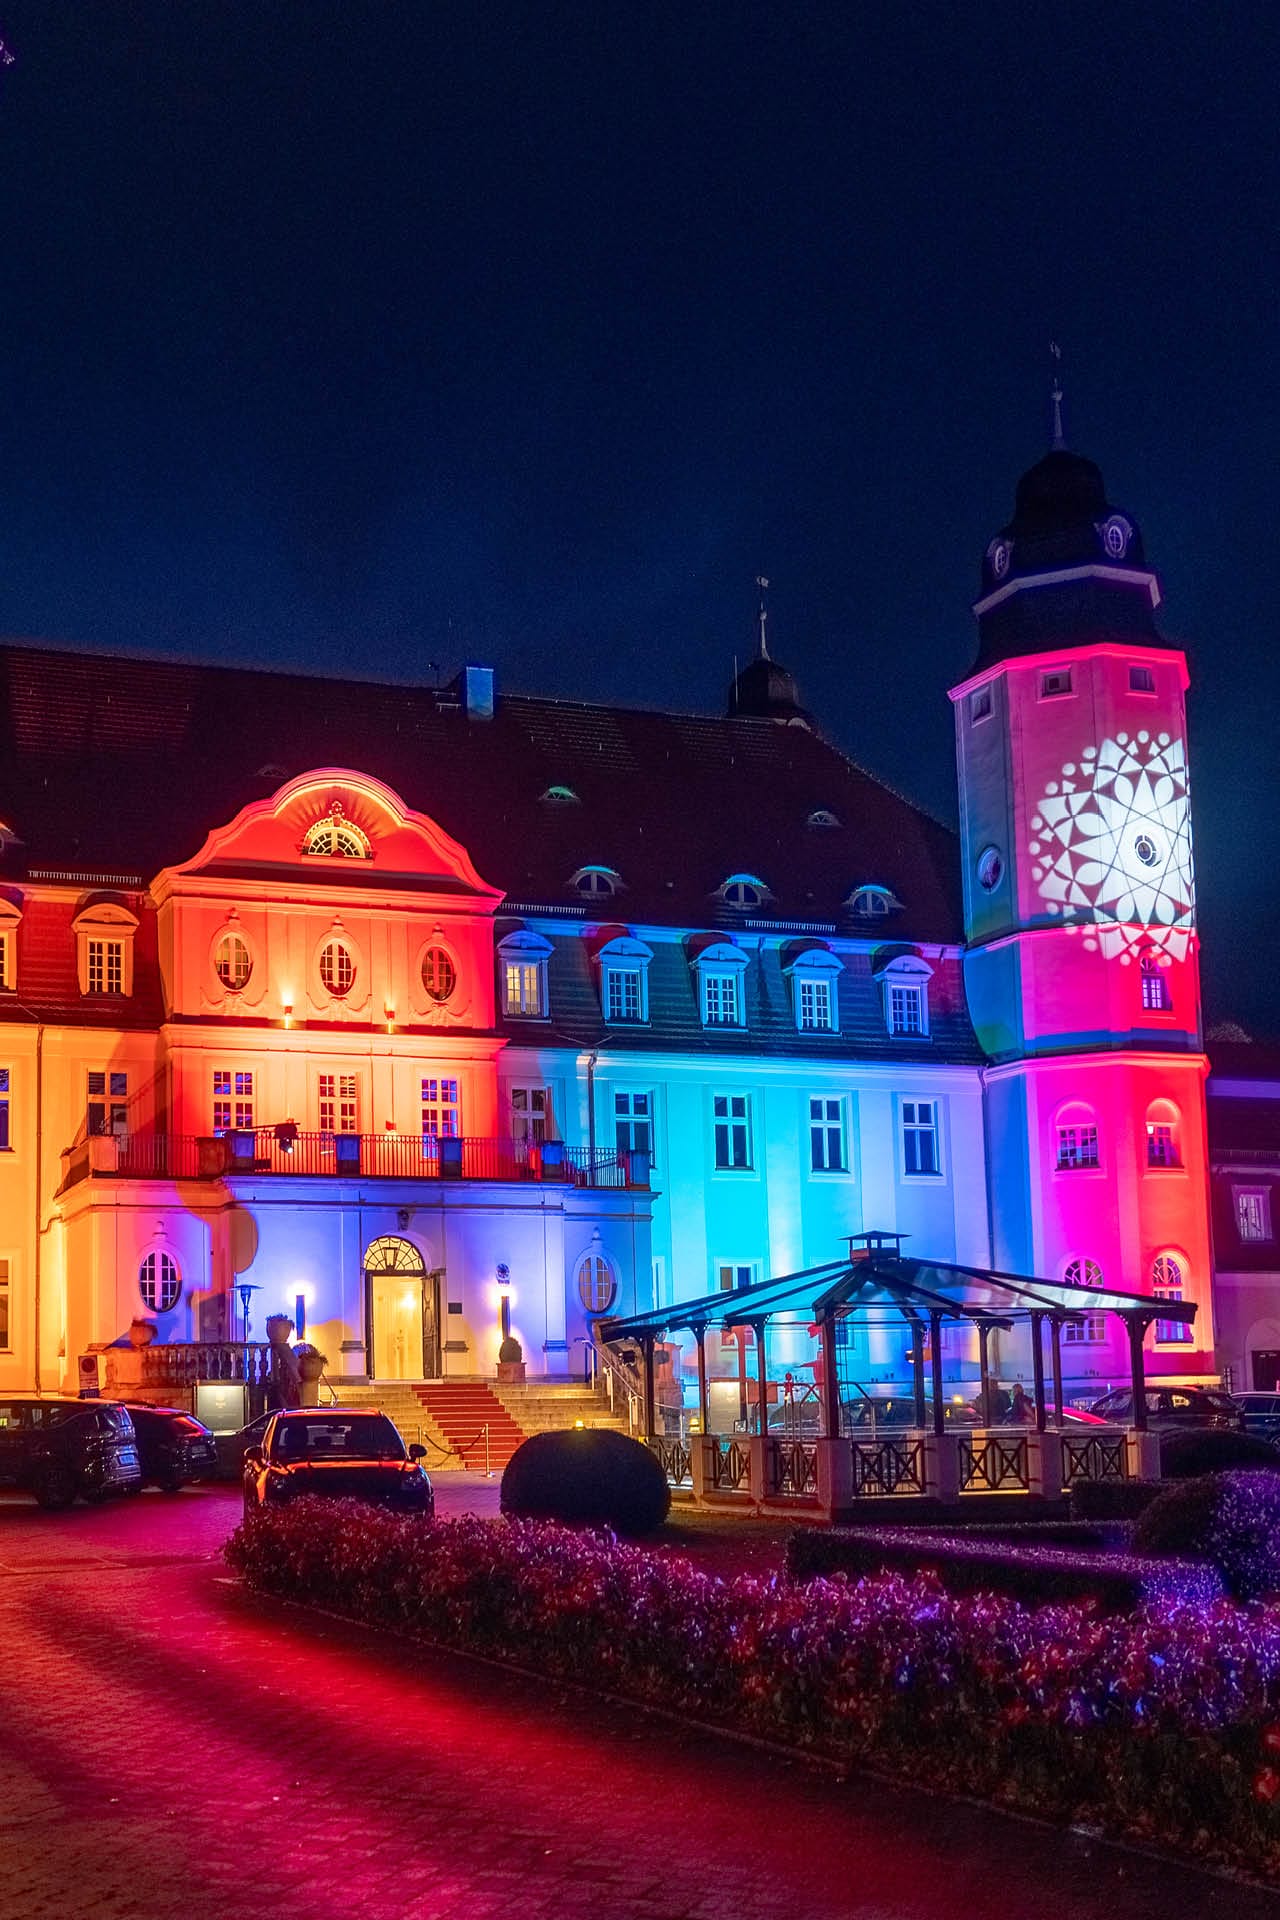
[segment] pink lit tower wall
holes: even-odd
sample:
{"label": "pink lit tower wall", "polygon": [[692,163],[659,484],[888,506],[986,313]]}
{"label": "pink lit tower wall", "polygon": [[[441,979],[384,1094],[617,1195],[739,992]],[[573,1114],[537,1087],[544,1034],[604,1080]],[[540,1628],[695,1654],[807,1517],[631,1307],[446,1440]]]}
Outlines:
{"label": "pink lit tower wall", "polygon": [[[989,543],[984,559],[977,660],[972,674],[951,692],[956,727],[967,942],[965,986],[984,1052],[993,1263],[1023,1273],[1194,1300],[1200,1308],[1194,1333],[1158,1321],[1148,1336],[1148,1373],[1188,1381],[1213,1373],[1203,1057],[1186,750],[1186,657],[1156,627],[1160,592],[1133,519],[1108,505],[1100,469],[1062,445],[1060,432],[1052,450],[1020,479],[1013,521]],[[1064,1363],[1076,1382],[1128,1378],[1120,1327],[1100,1316],[1064,1330]]]}

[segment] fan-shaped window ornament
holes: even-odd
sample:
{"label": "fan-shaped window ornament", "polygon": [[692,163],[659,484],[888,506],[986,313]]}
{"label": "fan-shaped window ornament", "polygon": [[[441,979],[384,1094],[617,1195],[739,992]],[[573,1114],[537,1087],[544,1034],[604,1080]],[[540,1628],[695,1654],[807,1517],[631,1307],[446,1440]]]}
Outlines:
{"label": "fan-shaped window ornament", "polygon": [[176,1263],[166,1251],[148,1253],[141,1262],[138,1281],[139,1291],[144,1307],[153,1312],[169,1312],[176,1304],[181,1294],[181,1283]]}
{"label": "fan-shaped window ornament", "polygon": [[835,813],[826,808],[819,807],[812,810],[807,817],[807,825],[811,828],[839,828],[840,822]]}
{"label": "fan-shaped window ornament", "polygon": [[885,917],[901,907],[901,903],[889,888],[873,884],[864,884],[855,888],[849,897],[847,904],[854,917],[867,920]]}
{"label": "fan-shaped window ornament", "polygon": [[252,961],[247,944],[239,934],[227,933],[219,940],[215,955],[215,970],[222,985],[228,992],[240,992],[247,984],[252,971]]}
{"label": "fan-shaped window ornament", "polygon": [[383,1236],[373,1240],[364,1254],[363,1269],[366,1274],[397,1274],[424,1275],[425,1262],[421,1253],[410,1241],[396,1236]]}
{"label": "fan-shaped window ornament", "polygon": [[308,828],[301,849],[305,855],[338,858],[369,859],[373,856],[368,836],[355,823],[345,816],[342,804],[336,800],[331,804],[328,814],[315,822]]}
{"label": "fan-shaped window ornament", "polygon": [[572,889],[587,899],[601,899],[613,897],[621,890],[622,884],[621,876],[611,868],[593,865],[581,868],[572,875],[569,883]]}
{"label": "fan-shaped window ornament", "polygon": [[421,975],[424,988],[431,1000],[441,1004],[448,1001],[454,990],[457,978],[456,968],[450,954],[442,947],[433,945],[427,948],[422,958]]}
{"label": "fan-shaped window ornament", "polygon": [[744,872],[731,874],[722,884],[718,891],[719,897],[725,905],[743,911],[761,906],[770,896],[766,883],[756,875]]}
{"label": "fan-shaped window ornament", "polygon": [[550,806],[560,806],[575,805],[579,803],[579,796],[570,786],[562,784],[554,784],[547,787],[540,796],[541,801]]}
{"label": "fan-shaped window ornament", "polygon": [[335,998],[346,997],[354,984],[356,971],[354,958],[350,950],[343,941],[336,939],[328,941],[321,951],[319,965],[320,978],[327,992]]}

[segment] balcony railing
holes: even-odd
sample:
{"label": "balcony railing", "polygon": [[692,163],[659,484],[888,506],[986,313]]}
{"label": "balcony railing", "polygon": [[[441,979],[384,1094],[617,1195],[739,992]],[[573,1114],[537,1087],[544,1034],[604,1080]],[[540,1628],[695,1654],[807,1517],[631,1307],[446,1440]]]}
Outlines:
{"label": "balcony railing", "polygon": [[66,1186],[95,1174],[140,1179],[215,1179],[227,1175],[258,1174],[304,1176],[557,1183],[582,1188],[617,1190],[649,1188],[649,1156],[616,1150],[570,1147],[561,1142],[478,1138],[442,1138],[387,1132],[373,1135],[306,1131],[277,1127],[213,1137],[143,1133],[93,1136],[63,1153]]}

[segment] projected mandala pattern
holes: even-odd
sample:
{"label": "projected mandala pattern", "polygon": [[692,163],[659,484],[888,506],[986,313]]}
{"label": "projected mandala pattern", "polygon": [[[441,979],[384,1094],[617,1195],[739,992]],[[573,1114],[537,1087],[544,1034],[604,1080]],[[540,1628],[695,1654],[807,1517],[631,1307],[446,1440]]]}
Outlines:
{"label": "projected mandala pattern", "polygon": [[1099,748],[1084,748],[1079,763],[1064,764],[1061,780],[1048,783],[1032,821],[1032,874],[1049,914],[1089,926],[1085,942],[1127,960],[1135,948],[1156,946],[1177,960],[1185,955],[1192,937],[1194,900],[1186,760],[1182,741],[1142,731],[1106,739]]}

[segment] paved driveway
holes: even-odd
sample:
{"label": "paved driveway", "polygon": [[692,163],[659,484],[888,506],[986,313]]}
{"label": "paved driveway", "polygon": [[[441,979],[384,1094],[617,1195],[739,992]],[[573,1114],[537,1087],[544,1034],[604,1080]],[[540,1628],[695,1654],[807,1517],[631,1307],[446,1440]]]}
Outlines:
{"label": "paved driveway", "polygon": [[[46,1516],[21,1503],[0,1504],[0,1920],[257,1920],[277,1912],[304,1920],[486,1920],[486,1916],[618,1920],[1011,1920],[1167,1920],[1167,1915],[1280,1920],[1280,1899],[977,1810],[866,1782],[843,1784],[746,1747],[694,1735],[466,1661],[422,1653],[393,1640],[250,1598],[226,1579],[217,1552],[238,1511],[232,1491],[210,1490]],[[450,1488],[447,1504],[480,1504],[494,1496],[487,1485]]]}

